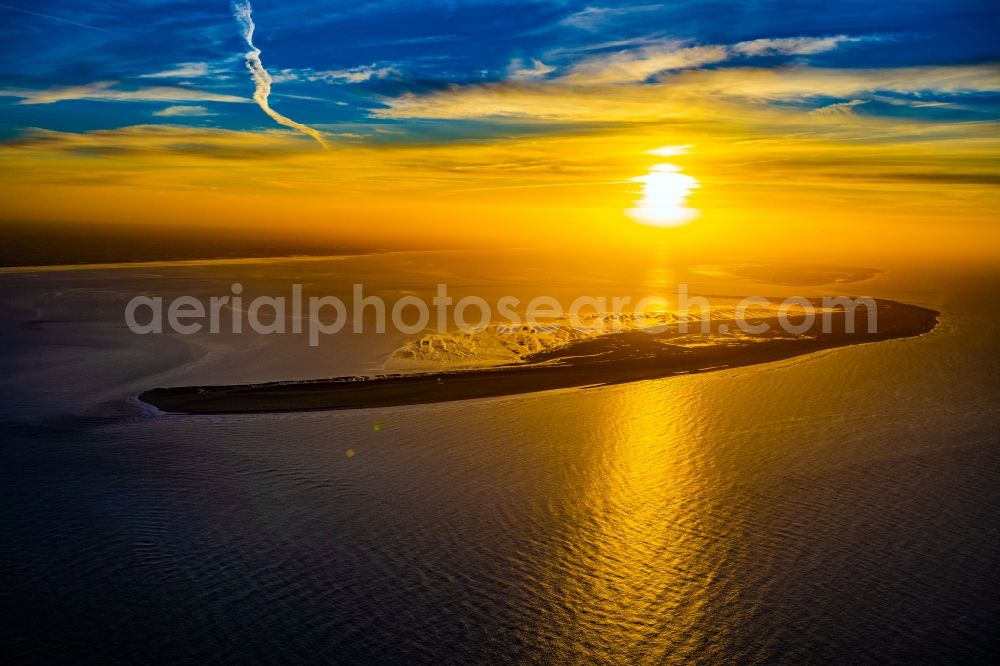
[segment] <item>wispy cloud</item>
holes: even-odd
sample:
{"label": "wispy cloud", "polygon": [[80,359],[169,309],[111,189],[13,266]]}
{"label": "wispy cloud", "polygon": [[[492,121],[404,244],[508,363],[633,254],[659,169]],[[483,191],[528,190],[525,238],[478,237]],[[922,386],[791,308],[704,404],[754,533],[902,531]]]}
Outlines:
{"label": "wispy cloud", "polygon": [[236,96],[203,91],[187,87],[169,86],[155,86],[128,90],[117,87],[119,83],[115,81],[101,81],[82,85],[54,87],[40,90],[14,89],[0,89],[0,96],[21,98],[20,105],[49,104],[63,101],[78,100],[140,102],[176,102],[203,101],[233,103],[246,103],[246,99]]}
{"label": "wispy cloud", "polygon": [[845,102],[836,103],[813,109],[810,113],[814,115],[822,116],[851,117],[855,115],[854,108],[866,103],[866,100],[856,99]]}
{"label": "wispy cloud", "polygon": [[[547,58],[573,58],[598,52],[615,50],[621,51],[642,46],[656,45],[665,43],[665,37],[661,35],[645,35],[636,37],[598,42],[560,46],[549,49],[545,51]],[[684,42],[674,41],[681,46]]]}
{"label": "wispy cloud", "polygon": [[870,41],[876,38],[869,36],[858,36],[836,35],[837,36],[817,37],[770,38],[757,39],[738,43],[732,46],[732,50],[739,54],[747,56],[785,55],[808,55],[820,53],[832,50],[845,43]]}
{"label": "wispy cloud", "polygon": [[1000,71],[989,65],[974,66],[855,69],[817,68],[802,66],[774,68],[731,68],[679,71],[652,84],[622,85],[618,82],[589,85],[557,79],[540,82],[511,81],[455,87],[422,95],[405,95],[388,101],[389,108],[376,111],[375,116],[387,118],[513,118],[576,122],[624,122],[660,119],[684,115],[691,107],[699,107],[701,113],[713,113],[713,107],[725,104],[799,101],[823,97],[851,99],[870,93],[887,92],[906,94],[959,94],[967,92],[991,92],[1000,90]]}
{"label": "wispy cloud", "polygon": [[161,117],[199,117],[217,115],[211,112],[204,106],[192,105],[173,105],[154,112],[153,115]]}
{"label": "wispy cloud", "polygon": [[770,39],[761,39],[729,45],[722,44],[708,45],[690,45],[678,40],[666,40],[629,49],[589,56],[574,65],[565,78],[570,81],[592,83],[626,83],[643,81],[651,77],[675,70],[692,69],[725,62],[737,57],[751,57],[773,55],[804,55],[817,54],[835,49],[844,43],[862,41],[870,38],[839,35],[824,37],[805,37]]}
{"label": "wispy cloud", "polygon": [[315,82],[321,81],[333,84],[350,83],[362,83],[374,79],[383,79],[396,75],[400,72],[392,65],[373,64],[334,70],[315,70],[311,68],[299,69],[285,69],[272,76],[272,82],[304,81]]}
{"label": "wispy cloud", "polygon": [[820,96],[847,98],[863,93],[882,91],[902,93],[915,93],[928,92],[954,94],[973,92],[990,92],[1000,90],[1000,69],[990,65],[971,65],[967,66],[947,66],[867,68],[821,68],[802,66],[771,68],[730,68],[715,70],[684,72],[665,80],[664,85],[678,87],[692,93],[760,100],[787,100]]}
{"label": "wispy cloud", "polygon": [[200,128],[158,124],[154,125],[137,125],[120,128],[79,133],[34,129],[13,140],[0,144],[0,154],[12,150],[38,151],[82,157],[99,156],[126,156],[130,155],[203,157],[209,160],[256,158],[271,156],[281,157],[294,154],[318,154],[314,151],[304,151],[302,142],[285,129],[260,132],[242,132],[213,128]]}
{"label": "wispy cloud", "polygon": [[272,79],[262,64],[260,58],[261,51],[254,46],[253,39],[255,25],[252,19],[252,10],[249,2],[238,2],[233,5],[234,15],[241,28],[243,36],[250,50],[245,55],[245,63],[254,80],[255,88],[253,99],[267,115],[280,124],[297,130],[317,141],[324,149],[328,148],[326,141],[318,130],[293,120],[277,112],[270,107],[268,98],[270,94]]}
{"label": "wispy cloud", "polygon": [[592,84],[625,83],[642,81],[654,75],[673,70],[699,67],[724,61],[730,57],[730,52],[725,46],[715,45],[679,48],[676,41],[661,45],[652,46],[606,55],[593,56],[585,59],[573,67],[565,77],[567,82],[580,82]]}
{"label": "wispy cloud", "polygon": [[547,65],[541,61],[536,59],[532,59],[527,63],[521,59],[515,59],[509,65],[507,74],[509,79],[520,80],[535,79],[542,78],[556,70],[553,66]]}
{"label": "wispy cloud", "polygon": [[173,68],[153,73],[143,74],[138,78],[195,78],[207,76],[213,72],[208,63],[202,62],[187,62],[178,64]]}
{"label": "wispy cloud", "polygon": [[[772,56],[807,56],[831,51],[848,43],[882,40],[874,35],[840,35],[758,39],[730,44],[693,45],[685,41],[664,39],[651,43],[627,44],[631,48],[593,53],[575,51],[581,58],[557,68],[537,60],[512,62],[505,80],[456,86],[419,94],[406,94],[385,102],[389,108],[376,111],[375,117],[451,119],[497,118],[568,122],[634,122],[685,116],[694,106],[711,115],[713,104],[745,105],[796,104],[810,108],[825,96],[827,109],[815,117],[853,116],[855,107],[881,93],[908,95],[924,94],[949,95],[1000,90],[1000,70],[991,65],[860,68],[812,67],[799,59],[783,65],[767,67],[736,66],[747,58]],[[560,55],[573,57],[572,51]]]}
{"label": "wispy cloud", "polygon": [[659,10],[662,6],[653,4],[628,7],[601,7],[591,6],[567,16],[559,23],[563,25],[590,31],[595,31],[603,27],[609,22],[640,13],[646,13]]}

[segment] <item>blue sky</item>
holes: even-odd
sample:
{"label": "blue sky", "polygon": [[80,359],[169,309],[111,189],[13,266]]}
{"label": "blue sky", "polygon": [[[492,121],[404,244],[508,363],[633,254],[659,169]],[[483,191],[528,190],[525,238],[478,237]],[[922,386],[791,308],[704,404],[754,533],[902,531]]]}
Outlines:
{"label": "blue sky", "polygon": [[[411,106],[398,110],[399,99],[482,85],[564,81],[581,63],[591,63],[590,69],[579,70],[574,85],[587,83],[580,73],[605,71],[607,63],[636,62],[694,47],[726,48],[725,58],[697,52],[684,70],[808,67],[812,72],[928,67],[978,68],[957,88],[930,80],[926,87],[858,86],[844,92],[820,86],[796,95],[778,95],[760,101],[773,106],[832,107],[849,113],[978,121],[996,118],[995,72],[999,9],[991,2],[648,2],[614,4],[568,2],[252,2],[262,64],[274,79],[270,103],[278,112],[324,131],[371,139],[395,136],[395,140],[458,140],[491,134],[514,123],[524,127],[607,122],[599,116],[547,117],[533,113],[503,112],[501,119],[486,112],[450,114]],[[254,87],[241,57],[247,50],[229,2],[132,0],[125,2],[0,2],[0,40],[5,64],[0,72],[0,133],[8,139],[34,127],[68,133],[146,124],[188,125],[242,130],[268,129],[275,126],[250,100]],[[682,68],[649,69],[649,77],[626,82],[635,88]]]}

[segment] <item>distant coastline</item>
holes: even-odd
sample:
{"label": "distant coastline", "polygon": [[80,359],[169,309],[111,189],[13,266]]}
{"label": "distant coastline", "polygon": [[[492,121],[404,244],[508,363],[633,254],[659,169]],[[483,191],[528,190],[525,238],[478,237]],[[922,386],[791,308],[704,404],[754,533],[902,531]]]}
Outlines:
{"label": "distant coastline", "polygon": [[360,251],[356,253],[348,253],[325,255],[294,255],[227,258],[182,259],[172,260],[142,260],[119,262],[78,263],[33,265],[0,266],[0,274],[73,271],[80,270],[118,270],[150,268],[207,266],[240,265],[254,265],[266,263],[280,263],[337,260],[357,254],[368,254]]}
{"label": "distant coastline", "polygon": [[868,333],[859,315],[856,333],[845,333],[846,315],[842,312],[832,312],[832,332],[821,333],[819,323],[802,335],[791,337],[778,331],[776,318],[758,320],[770,324],[771,333],[728,340],[725,332],[737,330],[735,320],[715,320],[706,336],[707,345],[686,345],[697,325],[685,334],[673,326],[662,332],[631,331],[598,336],[527,357],[520,363],[485,369],[432,372],[226,386],[159,387],[140,394],[139,399],[165,412],[192,414],[223,414],[376,408],[505,396],[557,389],[614,384],[711,371],[777,361],[832,348],[917,336],[935,329],[940,313],[927,308],[877,299],[878,332]]}
{"label": "distant coastline", "polygon": [[302,235],[276,238],[259,230],[211,229],[201,228],[179,221],[177,225],[148,228],[138,225],[105,222],[101,223],[10,222],[0,227],[0,271],[7,273],[45,270],[81,270],[93,267],[140,267],[148,263],[173,262],[215,262],[223,260],[264,259],[275,257],[293,257],[372,254],[381,250],[372,244],[333,239],[319,239]]}

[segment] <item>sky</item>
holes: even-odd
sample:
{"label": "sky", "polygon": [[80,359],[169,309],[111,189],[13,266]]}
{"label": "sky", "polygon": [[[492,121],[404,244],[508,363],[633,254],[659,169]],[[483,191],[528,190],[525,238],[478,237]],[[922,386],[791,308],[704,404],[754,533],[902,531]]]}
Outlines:
{"label": "sky", "polygon": [[784,248],[793,253],[820,243],[852,244],[864,234],[874,255],[892,241],[920,254],[988,255],[998,244],[999,9],[993,2],[858,2],[694,1],[615,3],[467,0],[340,2],[258,0],[248,3],[137,0],[91,3],[0,1],[0,195],[6,200],[0,223],[116,224],[139,229],[228,229],[384,246],[678,243],[694,248]]}

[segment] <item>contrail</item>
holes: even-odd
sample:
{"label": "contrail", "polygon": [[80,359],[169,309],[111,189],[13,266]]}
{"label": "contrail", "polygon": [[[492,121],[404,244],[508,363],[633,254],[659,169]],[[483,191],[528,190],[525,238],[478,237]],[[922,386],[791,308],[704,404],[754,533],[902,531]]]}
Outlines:
{"label": "contrail", "polygon": [[68,24],[99,31],[114,35],[119,35],[119,33],[99,27],[48,14],[38,12],[10,5],[6,3],[0,3],[0,7],[7,9],[18,11],[23,13],[40,17]]}
{"label": "contrail", "polygon": [[260,56],[261,51],[253,45],[253,36],[255,25],[252,19],[252,10],[249,1],[233,3],[234,16],[239,24],[246,42],[250,49],[245,55],[245,63],[253,78],[255,85],[254,100],[267,115],[280,124],[297,130],[315,139],[325,149],[329,147],[320,132],[313,128],[287,118],[271,108],[268,100],[272,83],[272,79],[261,63]]}

